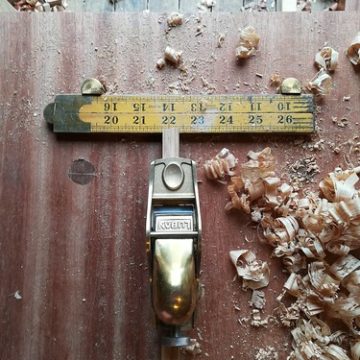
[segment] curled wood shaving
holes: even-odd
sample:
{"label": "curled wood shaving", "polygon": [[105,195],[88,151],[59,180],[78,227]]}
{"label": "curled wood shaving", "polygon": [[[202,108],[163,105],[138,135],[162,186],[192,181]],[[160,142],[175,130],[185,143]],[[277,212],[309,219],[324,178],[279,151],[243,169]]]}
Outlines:
{"label": "curled wood shaving", "polygon": [[319,186],[323,194],[327,200],[332,201],[336,201],[352,199],[359,194],[355,187],[356,184],[359,180],[358,176],[352,171],[339,171],[331,173],[327,176],[320,182]]}
{"label": "curled wood shaving", "polygon": [[329,315],[333,317],[341,319],[349,328],[353,333],[355,335],[360,336],[360,300],[359,296],[351,293],[349,296],[343,296],[338,299],[330,308]]}
{"label": "curled wood shaving", "polygon": [[233,170],[236,166],[237,160],[233,154],[227,149],[223,148],[214,158],[205,162],[204,167],[205,174],[207,178],[215,180],[224,180],[226,176],[232,176],[235,174]]}
{"label": "curled wood shaving", "polygon": [[332,299],[336,297],[338,292],[339,288],[340,281],[337,280],[330,275],[323,262],[313,262],[309,264],[308,274],[310,283],[313,287],[315,291],[319,293],[325,299]]}
{"label": "curled wood shaving", "polygon": [[[291,255],[287,255],[283,256],[283,264],[287,271],[291,273],[292,272],[298,272],[301,270],[306,268],[306,259],[298,253],[295,253]],[[274,252],[277,257],[281,257],[279,255],[275,253],[275,248]]]}
{"label": "curled wood shaving", "polygon": [[352,360],[359,360],[360,358],[360,339],[353,343],[351,347],[351,352]]}
{"label": "curled wood shaving", "polygon": [[255,180],[259,178],[271,177],[275,175],[275,159],[272,154],[271,148],[265,148],[264,150],[257,152],[250,151],[247,156],[251,159],[245,163],[241,165],[241,173],[242,177],[251,180]]}
{"label": "curled wood shaving", "polygon": [[294,239],[299,229],[299,225],[297,220],[292,216],[288,216],[286,217],[280,217],[275,220],[269,217],[265,217],[262,221],[262,226],[264,230],[264,236],[273,246],[279,244],[288,243]]}
{"label": "curled wood shaving", "polygon": [[332,86],[332,79],[330,75],[323,69],[321,69],[308,84],[308,88],[313,94],[321,96],[329,94]]}
{"label": "curled wood shaving", "polygon": [[351,63],[356,66],[359,65],[360,65],[360,32],[358,32],[358,33],[352,42],[350,46],[347,50],[347,55]]}
{"label": "curled wood shaving", "polygon": [[350,293],[352,293],[360,295],[360,270],[356,270],[358,271],[355,271],[345,278],[342,284],[349,292]]}
{"label": "curled wood shaving", "polygon": [[316,54],[315,58],[315,62],[319,69],[323,69],[327,71],[334,71],[336,68],[338,64],[338,57],[339,53],[337,51],[330,47],[324,47]]}
{"label": "curled wood shaving", "polygon": [[252,251],[243,249],[245,250],[236,250],[230,251],[230,256],[231,260],[236,268],[238,276],[243,279],[243,288],[249,288],[254,290],[262,288],[267,286],[269,282],[270,272],[269,267],[267,263],[257,259],[255,255]]}
{"label": "curled wood shaving", "polygon": [[343,348],[337,344],[339,338],[342,334],[340,331],[332,334],[330,328],[322,320],[313,317],[311,320],[307,321],[303,319],[299,320],[295,329],[291,332],[294,340],[292,345],[294,350],[287,359],[306,360],[318,359],[331,360],[350,360]]}
{"label": "curled wood shaving", "polygon": [[164,57],[165,61],[166,61],[175,67],[178,67],[182,62],[182,51],[178,51],[169,46],[167,46],[164,53]]}
{"label": "curled wood shaving", "polygon": [[241,194],[239,193],[244,187],[244,183],[243,181],[240,177],[234,176],[231,178],[231,182],[229,186],[228,184],[228,192],[230,196],[231,201],[226,204],[225,206],[225,210],[228,211],[234,208],[243,210],[246,213],[250,213],[250,203],[249,196],[245,194]]}
{"label": "curled wood shaving", "polygon": [[256,50],[258,47],[260,41],[260,37],[252,26],[248,26],[243,29],[240,30],[240,36],[239,45],[236,49],[236,58],[239,60],[248,58],[253,55],[255,54]]}
{"label": "curled wood shaving", "polygon": [[167,21],[168,26],[172,27],[176,27],[177,26],[182,25],[183,21],[183,15],[177,12],[173,12],[168,16]]}
{"label": "curled wood shaving", "polygon": [[353,272],[360,267],[360,260],[353,256],[353,255],[350,254],[348,255],[340,258],[331,265],[330,270],[337,278],[337,279],[342,280]]}

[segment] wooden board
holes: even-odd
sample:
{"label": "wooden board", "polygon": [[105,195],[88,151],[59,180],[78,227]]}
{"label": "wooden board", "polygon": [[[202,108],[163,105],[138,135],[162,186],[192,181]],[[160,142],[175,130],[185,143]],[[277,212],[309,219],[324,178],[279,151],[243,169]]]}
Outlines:
{"label": "wooden board", "polygon": [[345,10],[348,11],[359,11],[360,9],[360,4],[358,0],[346,0],[345,3]]}
{"label": "wooden board", "polygon": [[165,12],[170,13],[178,10],[179,8],[179,0],[169,0],[165,1],[159,0],[150,0],[148,3],[148,9],[153,12]]}
{"label": "wooden board", "polygon": [[[104,81],[111,93],[143,93],[164,94],[181,91],[179,80],[187,93],[275,93],[269,85],[270,74],[278,72],[283,76],[295,76],[305,84],[316,72],[313,63],[314,55],[326,41],[340,52],[339,67],[334,76],[334,90],[319,104],[318,135],[311,137],[197,135],[181,137],[180,154],[198,161],[203,225],[202,283],[204,288],[192,337],[199,339],[203,350],[197,359],[253,359],[259,347],[273,346],[279,351],[279,359],[285,359],[291,344],[288,330],[275,325],[258,329],[239,324],[238,319],[249,315],[250,293],[242,291],[228,256],[229,249],[252,248],[260,259],[270,261],[271,283],[265,290],[267,298],[265,315],[273,313],[285,277],[277,260],[269,257],[270,249],[258,243],[256,231],[249,223],[249,217],[237,213],[227,214],[222,210],[228,199],[224,186],[205,181],[201,166],[205,160],[212,157],[224,146],[230,148],[241,161],[245,161],[247,151],[272,146],[280,172],[286,174],[288,164],[307,156],[315,156],[321,170],[314,182],[338,165],[344,166],[349,147],[345,144],[338,155],[331,150],[332,143],[340,144],[359,134],[360,92],[360,73],[355,70],[344,55],[344,51],[360,27],[360,18],[357,12],[316,14],[283,13],[231,15],[216,13],[202,15],[203,35],[195,36],[198,23],[192,18],[183,26],[166,33],[164,23],[158,23],[159,16],[151,14],[64,14],[53,16],[31,16],[17,13],[0,16],[0,227],[0,340],[1,358],[6,360],[33,359],[69,360],[158,359],[160,354],[151,305],[145,249],[145,216],[147,196],[148,168],[151,160],[161,157],[161,136],[55,136],[44,122],[42,111],[58,92],[79,92],[82,79],[94,76]],[[238,27],[253,24],[261,36],[260,48],[256,55],[241,65],[236,63],[234,53],[238,38]],[[170,66],[159,72],[155,66],[167,43],[182,51],[187,75]],[[332,122],[333,116],[349,118],[349,125],[341,129]],[[324,139],[324,151],[313,152],[307,146]],[[226,34],[223,48],[216,48],[219,31]],[[355,153],[349,157],[354,164],[359,164]],[[344,95],[352,96],[349,102],[342,101]],[[17,290],[22,298],[14,298]]]}
{"label": "wooden board", "polygon": [[132,12],[143,11],[148,9],[148,0],[124,0],[122,1],[117,1],[115,4],[115,11],[119,12],[120,11],[125,11]]}
{"label": "wooden board", "polygon": [[16,10],[11,6],[7,0],[0,0],[0,12],[12,12]]}
{"label": "wooden board", "polygon": [[101,12],[113,12],[116,5],[109,0],[69,0],[67,3],[68,5],[66,9],[67,11],[76,12],[92,12],[96,13]]}

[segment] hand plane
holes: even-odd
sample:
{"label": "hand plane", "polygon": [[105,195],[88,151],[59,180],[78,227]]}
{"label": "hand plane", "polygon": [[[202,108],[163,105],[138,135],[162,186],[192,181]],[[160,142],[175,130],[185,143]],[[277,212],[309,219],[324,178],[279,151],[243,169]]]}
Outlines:
{"label": "hand plane", "polygon": [[148,258],[149,262],[152,304],[161,333],[161,345],[166,346],[188,346],[191,340],[183,332],[193,327],[195,310],[197,304],[200,268],[201,238],[201,223],[195,161],[178,157],[168,157],[153,161],[150,166],[150,173],[146,229]]}

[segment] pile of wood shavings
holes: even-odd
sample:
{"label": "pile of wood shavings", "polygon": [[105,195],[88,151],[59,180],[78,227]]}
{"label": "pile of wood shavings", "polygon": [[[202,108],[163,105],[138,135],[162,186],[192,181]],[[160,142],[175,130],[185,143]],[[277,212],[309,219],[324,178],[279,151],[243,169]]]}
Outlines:
{"label": "pile of wood shavings", "polygon": [[320,182],[318,191],[307,191],[305,195],[277,177],[275,159],[269,147],[259,152],[250,152],[248,156],[250,160],[240,165],[240,170],[233,169],[234,175],[228,177],[228,190],[231,200],[226,206],[227,210],[238,209],[251,215],[251,219],[259,224],[263,235],[261,241],[273,247],[273,256],[280,258],[285,268],[290,275],[277,299],[279,305],[276,310],[278,318],[283,325],[292,328],[293,349],[287,360],[298,360],[326,359],[333,360],[360,360],[360,261],[356,256],[356,250],[360,249],[360,192],[355,186],[359,179],[360,168],[346,170],[336,169]]}

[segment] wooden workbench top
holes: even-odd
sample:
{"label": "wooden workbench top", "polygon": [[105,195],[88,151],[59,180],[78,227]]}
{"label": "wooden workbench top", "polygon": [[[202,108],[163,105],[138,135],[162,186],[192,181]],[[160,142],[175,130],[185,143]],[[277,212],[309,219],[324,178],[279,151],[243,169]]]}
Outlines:
{"label": "wooden workbench top", "polygon": [[[360,76],[343,53],[360,27],[360,14],[336,12],[312,15],[299,13],[241,14],[212,13],[189,16],[183,25],[167,33],[165,17],[151,13],[131,14],[9,14],[0,17],[0,305],[0,358],[6,360],[32,359],[73,360],[158,359],[159,352],[150,297],[145,249],[145,218],[149,162],[161,156],[161,136],[108,136],[55,136],[44,122],[42,111],[57,93],[79,93],[82,80],[93,76],[104,81],[110,93],[131,94],[275,93],[269,85],[270,75],[277,72],[284,77],[296,77],[305,84],[316,72],[313,62],[315,53],[326,43],[340,51],[339,66],[333,76],[334,89],[318,106],[318,133],[312,137],[219,135],[182,136],[180,153],[201,164],[225,146],[232,150],[241,161],[245,161],[247,152],[271,146],[281,172],[287,173],[287,164],[314,155],[321,172],[314,179],[315,183],[334,167],[351,162],[358,166],[359,154],[351,153],[347,142],[360,134]],[[253,249],[261,259],[268,260],[271,268],[271,284],[265,289],[267,300],[265,314],[272,314],[285,277],[278,261],[269,257],[271,250],[257,242],[256,230],[249,224],[249,218],[237,213],[227,214],[222,210],[228,199],[224,186],[207,182],[199,165],[200,195],[203,212],[203,249],[201,281],[204,287],[193,337],[198,339],[203,350],[198,359],[253,359],[259,347],[273,346],[284,360],[291,346],[289,331],[277,325],[259,328],[239,324],[238,318],[249,316],[250,293],[241,290],[241,283],[233,280],[235,271],[229,260],[228,251],[244,246]],[[253,24],[261,38],[259,50],[254,57],[239,66],[234,56],[239,34],[237,28]],[[160,72],[155,66],[166,45],[182,50],[186,72],[168,66]],[[348,118],[348,125],[340,128],[331,117]],[[324,150],[317,151],[311,146],[320,140]],[[223,46],[217,47],[220,33],[226,37]],[[68,173],[83,172],[79,179]],[[340,154],[333,152],[334,146],[340,146]],[[350,101],[343,101],[343,96],[350,96]]]}

